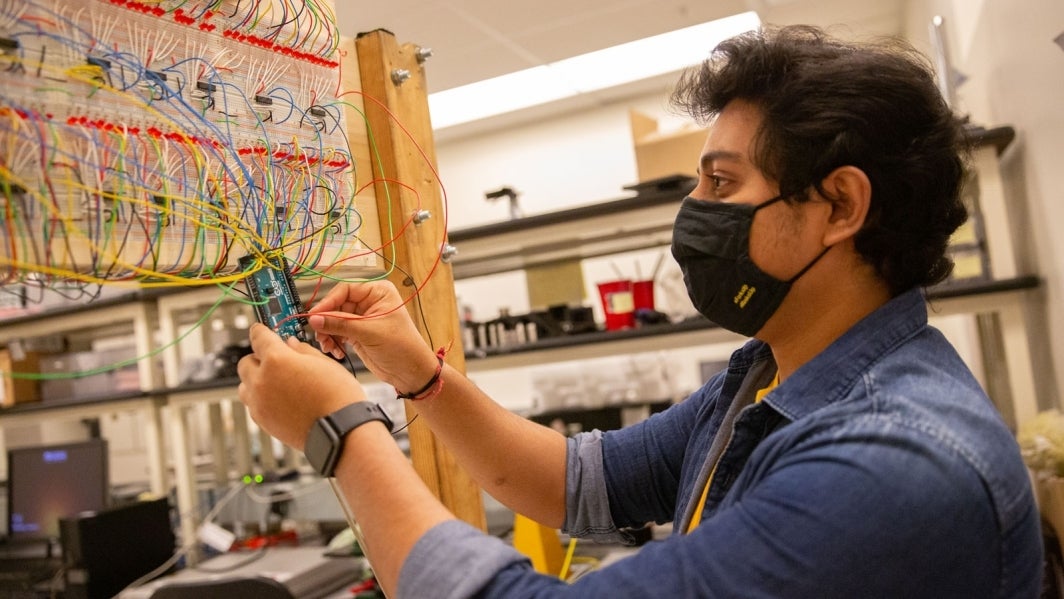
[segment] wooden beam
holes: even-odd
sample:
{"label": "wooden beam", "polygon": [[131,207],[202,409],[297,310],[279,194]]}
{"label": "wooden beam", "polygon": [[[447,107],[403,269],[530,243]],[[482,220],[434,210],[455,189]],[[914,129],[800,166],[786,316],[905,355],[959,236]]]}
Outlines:
{"label": "wooden beam", "polygon": [[[439,258],[446,240],[446,212],[440,184],[435,174],[436,159],[428,108],[424,69],[416,46],[408,44],[400,46],[390,32],[378,30],[359,35],[356,40],[364,107],[369,128],[373,173],[376,183],[377,209],[383,243],[386,269],[395,261],[389,277],[410,301],[407,308],[425,339],[433,348],[450,347],[445,360],[459,372],[466,372],[451,266]],[[409,430],[412,461],[419,475],[443,503],[459,518],[484,530],[486,525],[479,488],[426,426],[414,419]],[[431,218],[419,225],[411,222],[417,210],[429,210]],[[407,402],[407,417],[412,420],[417,411],[413,403]],[[405,80],[397,72],[407,72]]]}

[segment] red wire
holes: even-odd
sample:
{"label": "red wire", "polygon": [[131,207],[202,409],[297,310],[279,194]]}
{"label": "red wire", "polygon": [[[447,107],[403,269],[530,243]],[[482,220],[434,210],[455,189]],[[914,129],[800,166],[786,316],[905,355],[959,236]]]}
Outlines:
{"label": "red wire", "polygon": [[[427,153],[397,116],[381,101],[359,90],[339,91],[342,75],[338,80],[336,97],[340,98],[349,94],[354,94],[372,102],[385,112],[417,150],[422,159],[431,172],[441,191],[441,202],[443,210],[443,227],[444,237],[436,253],[431,266],[423,281],[415,287],[413,293],[398,305],[388,311],[370,316],[336,313],[335,317],[351,320],[359,320],[386,316],[404,307],[419,295],[434,275],[442,259],[442,252],[447,240],[449,213],[449,202],[446,189],[436,167],[432,162]],[[387,178],[378,178],[370,181],[357,190],[356,195],[371,185],[382,182],[395,184],[414,192],[418,201],[416,206],[421,207],[421,195],[411,186],[398,180]],[[382,243],[381,247],[376,249],[382,251],[389,244],[394,243],[410,224],[413,218],[403,221],[403,225],[393,238]],[[308,302],[313,303],[324,281],[324,277],[320,277]],[[291,319],[309,316],[308,312],[290,315],[278,323],[278,326]],[[350,259],[369,253],[352,255],[345,259]],[[331,269],[344,260],[332,264]]]}

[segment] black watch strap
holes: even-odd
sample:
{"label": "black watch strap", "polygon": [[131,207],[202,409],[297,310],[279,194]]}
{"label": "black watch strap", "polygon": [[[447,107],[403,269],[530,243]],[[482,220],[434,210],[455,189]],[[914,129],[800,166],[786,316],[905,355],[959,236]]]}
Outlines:
{"label": "black watch strap", "polygon": [[322,476],[329,477],[333,476],[336,465],[341,454],[345,437],[348,433],[364,423],[372,421],[382,421],[390,432],[394,425],[377,403],[363,401],[348,405],[328,415],[318,419],[308,433],[304,448],[304,453],[308,461]]}

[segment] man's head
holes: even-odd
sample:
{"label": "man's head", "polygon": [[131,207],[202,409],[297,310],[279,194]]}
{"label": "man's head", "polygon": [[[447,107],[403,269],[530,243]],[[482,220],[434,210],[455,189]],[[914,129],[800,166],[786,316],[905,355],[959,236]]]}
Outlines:
{"label": "man's head", "polygon": [[959,125],[938,91],[926,60],[903,43],[859,44],[838,42],[809,27],[793,27],[747,34],[722,42],[703,65],[684,76],[673,95],[674,102],[700,120],[710,120],[736,99],[754,105],[763,118],[750,153],[753,162],[765,177],[779,184],[779,192],[794,201],[806,201],[812,188],[828,199],[832,194],[820,186],[824,178],[840,167],[851,166],[862,170],[872,185],[871,201],[865,223],[854,239],[857,252],[872,265],[894,293],[943,281],[953,267],[945,252],[949,237],[968,215],[958,195],[965,170],[960,154],[963,143]]}

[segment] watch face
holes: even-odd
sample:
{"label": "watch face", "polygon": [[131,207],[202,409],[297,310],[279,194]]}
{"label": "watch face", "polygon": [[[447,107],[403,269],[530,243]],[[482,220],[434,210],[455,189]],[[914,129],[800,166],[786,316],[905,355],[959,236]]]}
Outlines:
{"label": "watch face", "polygon": [[381,421],[390,431],[392,424],[379,405],[366,401],[346,405],[329,415],[317,420],[308,433],[304,449],[304,453],[309,463],[323,476],[331,477],[342,449],[343,439],[350,431],[369,421]]}
{"label": "watch face", "polygon": [[309,463],[322,475],[331,476],[334,455],[338,445],[338,437],[324,419],[318,419],[309,431],[305,444],[304,453]]}

